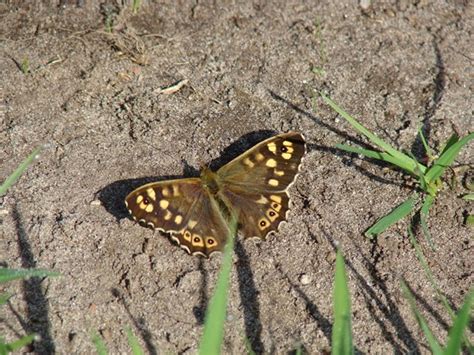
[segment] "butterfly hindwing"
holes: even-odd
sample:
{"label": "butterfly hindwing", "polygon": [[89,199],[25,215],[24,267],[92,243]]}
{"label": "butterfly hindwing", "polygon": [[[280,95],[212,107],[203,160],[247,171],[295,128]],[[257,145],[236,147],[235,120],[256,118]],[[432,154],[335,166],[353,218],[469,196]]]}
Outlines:
{"label": "butterfly hindwing", "polygon": [[216,201],[208,194],[197,200],[191,213],[185,228],[177,232],[172,232],[170,237],[191,254],[199,254],[204,256],[208,256],[214,252],[218,251],[222,251],[226,243],[229,231],[226,223],[223,218]]}
{"label": "butterfly hindwing", "polygon": [[230,205],[238,207],[240,211],[239,216],[239,231],[244,238],[248,238],[257,237],[263,239],[270,233],[277,230],[281,222],[286,220],[286,215],[289,208],[289,197],[286,191],[269,193],[265,192],[261,193],[249,193],[244,191],[224,189],[219,196]]}
{"label": "butterfly hindwing", "polygon": [[126,198],[125,203],[134,220],[142,224],[171,234],[173,240],[190,253],[208,255],[214,251],[222,250],[227,234],[226,226],[220,214],[216,212],[215,202],[211,200],[210,196],[202,187],[201,178],[188,178],[152,183],[144,185],[131,192]]}

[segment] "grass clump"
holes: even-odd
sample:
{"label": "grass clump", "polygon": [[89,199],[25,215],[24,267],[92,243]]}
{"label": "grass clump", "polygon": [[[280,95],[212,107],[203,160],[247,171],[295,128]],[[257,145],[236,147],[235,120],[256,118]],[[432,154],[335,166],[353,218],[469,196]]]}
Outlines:
{"label": "grass clump", "polygon": [[421,131],[419,133],[429,161],[429,165],[425,165],[418,161],[413,155],[403,153],[381,139],[367,129],[325,95],[321,94],[323,100],[353,126],[357,131],[365,136],[369,141],[381,150],[374,150],[339,144],[335,146],[347,152],[359,154],[369,158],[380,160],[395,166],[417,179],[418,190],[422,192],[420,196],[415,192],[405,201],[379,220],[364,232],[367,237],[372,238],[383,232],[390,226],[413,212],[421,201],[421,206],[419,210],[420,222],[424,233],[431,244],[431,240],[426,221],[429,210],[443,185],[442,178],[445,171],[453,164],[461,149],[469,143],[474,137],[474,132],[461,138],[455,133],[446,141],[438,157],[434,157]]}

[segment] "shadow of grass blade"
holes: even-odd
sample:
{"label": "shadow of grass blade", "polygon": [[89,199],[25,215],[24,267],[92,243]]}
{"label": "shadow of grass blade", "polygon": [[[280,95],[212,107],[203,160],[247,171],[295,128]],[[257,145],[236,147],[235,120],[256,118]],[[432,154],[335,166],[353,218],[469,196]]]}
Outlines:
{"label": "shadow of grass blade", "polygon": [[466,297],[463,305],[457,315],[454,321],[453,325],[450,329],[448,335],[448,340],[447,345],[444,351],[444,354],[456,354],[460,353],[461,348],[463,340],[465,330],[468,328],[471,317],[470,316],[471,309],[473,304],[474,296],[474,291],[472,288]]}
{"label": "shadow of grass blade", "polygon": [[422,228],[423,234],[428,243],[433,251],[436,250],[435,245],[432,239],[431,234],[428,228],[427,222],[429,210],[431,207],[433,203],[435,198],[431,195],[427,195],[424,200],[422,206],[420,210],[420,223]]}
{"label": "shadow of grass blade", "polygon": [[333,294],[333,303],[334,323],[332,331],[332,354],[353,354],[354,352],[352,340],[350,299],[347,278],[345,271],[344,259],[340,250],[338,248],[336,259],[335,278]]}
{"label": "shadow of grass blade", "polygon": [[229,225],[229,231],[228,240],[224,250],[221,268],[214,293],[210,301],[208,309],[206,313],[204,330],[199,349],[199,354],[205,355],[212,354],[219,354],[223,338],[227,304],[228,292],[232,267],[232,260],[234,245],[234,240],[237,229],[237,219],[236,215],[232,215]]}
{"label": "shadow of grass blade", "polygon": [[2,268],[0,271],[0,283],[4,283],[10,281],[32,277],[55,277],[60,275],[58,272],[54,272],[40,269],[14,269]]}
{"label": "shadow of grass blade", "polygon": [[133,333],[130,328],[127,328],[126,330],[128,342],[132,350],[132,354],[137,355],[142,355],[145,353],[144,352],[139,343],[138,340]]}
{"label": "shadow of grass blade", "polygon": [[106,355],[108,354],[106,345],[105,344],[99,334],[95,333],[92,337],[92,341],[94,344],[96,351],[98,355]]}
{"label": "shadow of grass blade", "polygon": [[453,163],[460,151],[467,143],[474,138],[474,133],[472,133],[460,139],[462,140],[457,141],[451,137],[448,141],[448,143],[438,159],[434,161],[433,165],[429,169],[426,173],[425,176],[427,182],[430,183],[434,181],[440,177],[444,173],[445,169]]}
{"label": "shadow of grass blade", "polygon": [[0,197],[6,194],[7,190],[17,181],[24,172],[34,161],[37,157],[40,152],[43,148],[43,146],[40,146],[33,151],[17,168],[0,186]]}
{"label": "shadow of grass blade", "polygon": [[431,351],[434,355],[442,355],[442,349],[439,343],[429,327],[425,319],[418,310],[416,306],[415,301],[413,296],[404,282],[402,281],[401,285],[403,293],[404,293],[405,297],[408,301],[413,314],[426,338],[430,347]]}
{"label": "shadow of grass blade", "polygon": [[385,216],[379,219],[375,224],[365,231],[364,235],[369,238],[373,238],[384,231],[393,224],[404,218],[406,216],[414,209],[415,204],[418,197],[416,193],[414,195],[395,208],[389,213]]}
{"label": "shadow of grass blade", "polygon": [[428,265],[420,246],[417,242],[413,233],[411,226],[408,229],[409,239],[415,250],[416,255],[432,287],[435,291],[439,300],[441,301],[445,309],[450,315],[451,318],[454,318],[454,313],[448,302],[446,298],[441,291],[432,272]]}

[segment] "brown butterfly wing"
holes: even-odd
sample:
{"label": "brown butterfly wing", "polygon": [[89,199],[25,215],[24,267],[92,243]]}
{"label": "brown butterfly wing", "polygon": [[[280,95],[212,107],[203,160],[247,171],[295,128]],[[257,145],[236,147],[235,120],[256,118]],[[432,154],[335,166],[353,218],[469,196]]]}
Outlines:
{"label": "brown butterfly wing", "polygon": [[219,169],[217,173],[222,183],[222,187],[239,187],[244,191],[261,193],[259,192],[285,191],[291,184],[298,173],[300,164],[305,152],[305,142],[303,137],[300,133],[294,132],[289,132],[272,137],[259,143]]}
{"label": "brown butterfly wing", "polygon": [[134,220],[158,230],[171,233],[171,238],[190,254],[199,254],[207,256],[216,251],[221,251],[224,247],[228,231],[216,205],[216,202],[203,187],[200,178],[188,178],[151,183],[142,186],[131,192],[126,198],[125,203]]}
{"label": "brown butterfly wing", "polygon": [[289,208],[289,197],[287,191],[297,176],[302,159],[305,153],[305,141],[301,134],[294,132],[290,132],[272,137],[256,145],[217,171],[221,184],[218,196],[231,208],[239,211],[239,219],[240,231],[245,238],[254,237],[264,238],[267,234],[276,230],[281,222],[286,220],[286,215]]}
{"label": "brown butterfly wing", "polygon": [[265,192],[260,193],[249,193],[237,187],[224,189],[220,194],[220,198],[229,205],[233,206],[234,210],[239,210],[239,230],[244,238],[248,238],[257,237],[263,239],[270,233],[277,230],[281,222],[285,221],[287,213],[289,209],[289,197],[286,191],[269,193]]}

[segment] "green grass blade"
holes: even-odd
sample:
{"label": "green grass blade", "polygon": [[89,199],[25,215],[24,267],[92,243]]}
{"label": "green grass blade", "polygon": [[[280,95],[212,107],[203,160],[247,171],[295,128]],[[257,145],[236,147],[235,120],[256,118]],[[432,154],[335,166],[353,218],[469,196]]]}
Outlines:
{"label": "green grass blade", "polygon": [[406,171],[412,175],[417,176],[416,171],[412,169],[414,164],[408,163],[395,158],[387,153],[366,149],[354,147],[342,144],[338,144],[334,147],[352,153],[360,154],[369,158],[380,160],[391,164],[397,166],[402,169]]}
{"label": "green grass blade", "polygon": [[12,297],[12,294],[5,292],[6,293],[1,293],[0,296],[0,306],[6,304],[11,297]]}
{"label": "green grass blade", "polygon": [[413,234],[411,227],[409,227],[408,232],[410,241],[414,248],[418,259],[426,275],[428,280],[435,291],[439,300],[442,302],[444,307],[449,314],[452,319],[454,317],[454,313],[448,302],[446,298],[442,293],[437,283],[433,274],[430,269],[422,251]]}
{"label": "green grass blade", "polygon": [[467,194],[463,196],[462,195],[462,199],[469,201],[474,201],[474,194]]}
{"label": "green grass blade", "polygon": [[353,354],[354,352],[352,340],[351,319],[351,310],[350,297],[346,272],[345,271],[344,259],[340,250],[338,250],[336,258],[335,277],[333,295],[333,306],[334,322],[332,330],[332,354]]}
{"label": "green grass blade", "polygon": [[392,225],[402,219],[410,213],[413,209],[418,197],[415,193],[414,195],[395,208],[389,213],[385,216],[381,218],[372,226],[364,233],[367,238],[372,238],[376,236],[384,231]]}
{"label": "green grass blade", "polygon": [[244,336],[243,338],[244,342],[244,344],[246,352],[247,355],[255,355],[255,353],[252,348],[252,346],[248,337]]}
{"label": "green grass blade", "polygon": [[[433,165],[428,170],[425,175],[426,181],[430,183],[441,177],[447,167],[453,163],[460,151],[468,142],[474,138],[474,132],[451,144],[447,144],[446,147],[438,159],[434,161]],[[450,139],[449,141],[454,141],[454,139]]]}
{"label": "green grass blade", "polygon": [[418,133],[423,145],[427,156],[431,159],[433,156],[432,152],[426,140],[422,130],[422,128],[421,126],[418,130]]}
{"label": "green grass blade", "polygon": [[6,344],[4,344],[6,348],[7,352],[14,352],[31,343],[35,340],[36,336],[35,334],[31,334],[23,337],[13,342]]}
{"label": "green grass blade", "polygon": [[37,157],[39,153],[43,148],[42,146],[35,149],[17,168],[0,186],[0,197],[6,194],[7,190],[17,181],[24,172],[34,161]]}
{"label": "green grass blade", "polygon": [[459,141],[459,136],[455,133],[451,135],[451,136],[445,143],[443,148],[442,148],[440,153],[439,156],[443,155],[448,149]]}
{"label": "green grass blade", "polygon": [[366,136],[371,142],[381,148],[385,152],[392,156],[395,159],[401,163],[399,164],[410,166],[410,171],[414,170],[416,166],[415,162],[408,156],[400,152],[368,130],[356,120],[337,105],[329,98],[322,93],[320,93],[324,101],[330,106],[345,119],[358,131],[362,134]]}
{"label": "green grass blade", "polygon": [[402,289],[406,299],[408,300],[411,309],[420,327],[426,338],[431,349],[432,354],[437,355],[442,355],[442,349],[439,343],[429,327],[425,319],[418,310],[416,306],[415,301],[413,296],[404,282],[402,280]]}
{"label": "green grass blade", "polygon": [[132,0],[132,12],[135,14],[139,11],[140,7],[141,0]]}
{"label": "green grass blade", "polygon": [[423,168],[424,166],[419,163],[416,159],[414,155],[410,152],[409,155],[413,158],[411,159],[415,162],[416,166],[414,171],[415,175],[418,179],[421,189],[426,192],[430,192],[429,189],[426,179],[424,175]]}
{"label": "green grass blade", "polygon": [[448,340],[447,345],[445,349],[444,354],[456,354],[460,353],[463,337],[464,331],[468,328],[470,320],[470,313],[474,298],[474,292],[472,288],[466,297],[463,305],[457,315],[454,321],[453,325],[450,329],[448,335]]}
{"label": "green grass blade", "polygon": [[104,342],[100,336],[99,334],[95,333],[92,337],[92,341],[94,344],[96,351],[98,355],[107,355],[108,353],[107,348]]}
{"label": "green grass blade", "polygon": [[0,268],[0,283],[4,283],[9,281],[31,277],[55,277],[61,275],[57,272],[55,272],[39,269],[16,269]]}
{"label": "green grass blade", "polygon": [[224,327],[226,315],[228,291],[230,282],[230,278],[232,267],[232,260],[234,245],[234,238],[237,228],[237,220],[235,216],[232,216],[232,220],[229,224],[229,230],[228,241],[224,249],[224,254],[222,260],[222,265],[214,293],[210,301],[209,307],[206,313],[204,330],[199,349],[199,354],[207,355],[208,354],[219,354],[224,334]]}
{"label": "green grass blade", "polygon": [[132,354],[137,355],[143,355],[144,353],[138,341],[138,340],[133,333],[130,328],[127,328],[126,330],[128,341],[129,344],[132,350]]}
{"label": "green grass blade", "polygon": [[464,220],[464,224],[469,227],[473,227],[474,225],[474,215],[467,215]]}

